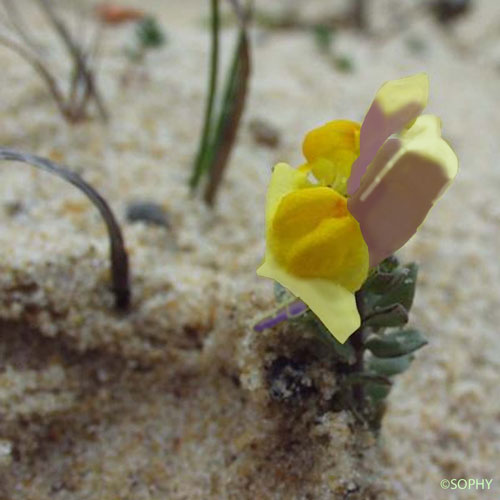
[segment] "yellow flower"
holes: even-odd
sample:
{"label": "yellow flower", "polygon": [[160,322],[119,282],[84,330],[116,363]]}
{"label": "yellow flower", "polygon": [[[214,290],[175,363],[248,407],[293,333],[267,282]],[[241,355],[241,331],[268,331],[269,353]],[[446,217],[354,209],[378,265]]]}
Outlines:
{"label": "yellow flower", "polygon": [[354,294],[366,279],[369,269],[399,248],[412,236],[437,198],[457,172],[457,159],[448,144],[441,139],[439,120],[433,116],[419,116],[427,102],[428,80],[424,73],[386,83],[378,92],[361,125],[347,120],[332,121],[308,133],[302,147],[307,162],[296,170],[283,162],[275,166],[268,190],[266,212],[266,230],[267,244],[265,260],[256,273],[277,281],[306,303],[339,342],[343,343],[361,325]]}

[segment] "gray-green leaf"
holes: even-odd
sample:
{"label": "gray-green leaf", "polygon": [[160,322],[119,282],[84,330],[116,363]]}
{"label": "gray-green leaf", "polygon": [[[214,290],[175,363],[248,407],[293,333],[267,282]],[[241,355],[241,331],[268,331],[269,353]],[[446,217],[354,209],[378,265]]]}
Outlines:
{"label": "gray-green leaf", "polygon": [[394,271],[399,265],[399,261],[395,255],[391,255],[385,259],[380,263],[378,267],[381,272],[385,272],[389,273]]}
{"label": "gray-green leaf", "polygon": [[396,285],[401,278],[401,276],[396,273],[381,272],[380,270],[376,270],[367,280],[363,286],[364,291],[369,294],[375,294],[379,295],[384,293],[391,289],[395,285]]}
{"label": "gray-green leaf", "polygon": [[371,351],[376,356],[384,358],[391,358],[409,354],[425,346],[428,342],[420,331],[412,329],[407,330],[399,330],[383,335],[370,335],[365,342],[365,347]]}
{"label": "gray-green leaf", "polygon": [[407,370],[409,367],[413,359],[413,355],[405,355],[397,357],[389,358],[381,358],[373,356],[369,359],[368,364],[369,369],[378,374],[387,377],[399,374]]}
{"label": "gray-green leaf", "polygon": [[396,327],[405,325],[408,321],[408,311],[400,304],[394,304],[389,306],[377,309],[367,316],[364,321],[364,326],[381,327]]}
{"label": "gray-green leaf", "polygon": [[379,307],[388,306],[394,304],[401,304],[408,311],[410,310],[414,299],[416,283],[417,279],[418,267],[416,263],[411,263],[401,267],[394,272],[394,281],[388,292],[381,295],[379,299],[375,302],[374,306]]}
{"label": "gray-green leaf", "polygon": [[386,398],[390,392],[391,386],[386,384],[382,384],[375,382],[371,382],[364,385],[365,395],[372,399],[376,403]]}

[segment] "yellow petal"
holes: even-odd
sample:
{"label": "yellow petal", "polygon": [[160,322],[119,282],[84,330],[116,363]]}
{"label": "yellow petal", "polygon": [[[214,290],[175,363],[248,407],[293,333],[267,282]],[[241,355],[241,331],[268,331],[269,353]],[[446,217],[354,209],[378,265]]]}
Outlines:
{"label": "yellow petal", "polygon": [[319,278],[302,278],[290,274],[275,261],[271,253],[267,251],[264,263],[260,267],[256,273],[260,276],[270,278],[278,282],[298,297],[303,300],[322,322],[325,326],[339,342],[344,343],[348,338],[360,325],[360,319],[355,300],[354,294],[335,282]]}
{"label": "yellow petal", "polygon": [[287,194],[282,197],[278,206],[274,213],[274,217],[272,223],[272,233],[274,237],[281,239],[297,239],[314,230],[325,218],[344,217],[348,215],[346,199],[331,188],[317,186],[296,190]]}
{"label": "yellow petal", "polygon": [[360,224],[363,236],[368,246],[371,266],[375,265],[404,245],[413,235],[424,220],[428,212],[450,183],[458,171],[458,159],[449,145],[441,138],[439,118],[429,115],[424,115],[416,119],[415,124],[397,138],[393,138],[386,142],[368,168],[359,188],[348,201],[348,208]]}
{"label": "yellow petal", "polygon": [[427,104],[429,86],[428,77],[424,72],[412,76],[387,82],[379,89],[372,104],[369,109],[362,124],[360,134],[360,154],[352,167],[352,171],[347,186],[347,192],[352,196],[359,187],[361,179],[365,172],[367,167],[373,160],[378,150],[391,135],[399,132],[410,125],[420,114]]}
{"label": "yellow petal", "polygon": [[[317,180],[324,186],[329,186],[343,195],[347,194],[346,193],[347,182],[350,175],[352,163],[356,160],[358,153],[350,150],[342,149],[330,154],[330,158],[319,158],[310,163],[306,164]],[[304,166],[300,168],[306,168]]]}
{"label": "yellow petal", "polygon": [[307,171],[292,168],[292,167],[284,163],[279,163],[274,167],[267,193],[266,208],[266,226],[268,227],[281,200],[285,195],[291,192],[311,185],[307,178]]}
{"label": "yellow petal", "polygon": [[336,120],[328,123],[309,132],[306,136],[303,143],[303,151],[308,163],[300,168],[310,170],[323,186],[330,186],[342,194],[345,194],[347,181],[350,175],[352,164],[359,154],[359,124],[346,120]]}
{"label": "yellow petal", "polygon": [[385,116],[390,117],[395,115],[409,105],[414,104],[424,107],[427,105],[429,85],[428,75],[425,73],[420,73],[407,77],[386,82],[381,87],[376,94],[375,101],[379,107],[383,110]]}
{"label": "yellow petal", "polygon": [[305,137],[303,143],[303,153],[308,162],[312,163],[319,158],[330,158],[339,150],[348,150],[359,154],[359,134],[360,126],[358,123],[347,120],[334,120],[309,132]]}
{"label": "yellow petal", "polygon": [[368,249],[361,233],[359,224],[347,210],[347,200],[331,188],[317,186],[294,191],[284,196],[275,212],[267,233],[268,246],[277,262],[291,274],[302,277],[312,277],[329,279],[352,291],[359,289],[368,274]]}

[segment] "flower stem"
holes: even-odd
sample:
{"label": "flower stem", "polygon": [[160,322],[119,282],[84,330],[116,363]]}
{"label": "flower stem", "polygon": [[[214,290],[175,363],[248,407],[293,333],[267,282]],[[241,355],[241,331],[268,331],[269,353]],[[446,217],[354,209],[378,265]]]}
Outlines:
{"label": "flower stem", "polygon": [[[357,308],[361,318],[361,325],[352,335],[349,341],[354,349],[356,358],[354,363],[351,367],[351,372],[356,373],[362,372],[364,368],[364,341],[365,337],[364,314],[364,307],[363,303],[362,290],[358,290],[355,295]],[[364,400],[364,392],[362,384],[353,384],[352,391],[353,399],[359,411],[363,408]]]}

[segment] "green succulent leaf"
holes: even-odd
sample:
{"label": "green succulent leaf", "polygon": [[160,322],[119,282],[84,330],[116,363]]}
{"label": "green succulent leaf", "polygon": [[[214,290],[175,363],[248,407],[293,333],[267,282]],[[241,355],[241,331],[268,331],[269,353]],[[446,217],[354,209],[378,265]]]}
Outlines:
{"label": "green succulent leaf", "polygon": [[385,259],[379,264],[378,268],[379,268],[380,272],[389,273],[393,272],[393,271],[399,267],[399,261],[393,254]]}
{"label": "green succulent leaf", "polygon": [[408,321],[408,311],[400,304],[395,304],[384,307],[376,308],[364,318],[364,325],[378,328],[383,327],[396,327],[405,325]]}
{"label": "green succulent leaf", "polygon": [[410,310],[414,299],[416,283],[417,279],[418,267],[416,263],[411,263],[397,269],[394,273],[394,281],[387,293],[383,293],[373,306],[380,307],[389,306],[393,304],[400,304],[408,311]]}
{"label": "green succulent leaf", "polygon": [[368,368],[377,374],[388,377],[402,373],[408,369],[411,363],[414,358],[413,355],[406,355],[402,356],[389,358],[381,358],[374,356],[369,359],[368,364]]}
{"label": "green succulent leaf", "polygon": [[371,382],[366,384],[364,389],[365,391],[365,395],[370,398],[373,402],[377,403],[385,399],[390,392],[392,386],[375,382]]}
{"label": "green succulent leaf", "polygon": [[391,289],[395,285],[396,285],[401,278],[400,274],[393,273],[383,272],[377,269],[367,280],[363,286],[363,290],[368,294],[372,294],[379,295],[384,293]]}
{"label": "green succulent leaf", "polygon": [[420,331],[412,329],[406,330],[399,330],[388,333],[384,335],[378,335],[374,334],[369,336],[365,342],[365,347],[372,352],[375,356],[383,358],[391,358],[409,354],[425,346],[428,342]]}

